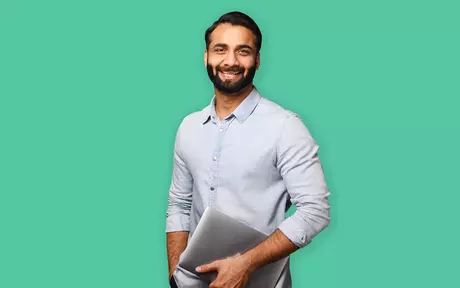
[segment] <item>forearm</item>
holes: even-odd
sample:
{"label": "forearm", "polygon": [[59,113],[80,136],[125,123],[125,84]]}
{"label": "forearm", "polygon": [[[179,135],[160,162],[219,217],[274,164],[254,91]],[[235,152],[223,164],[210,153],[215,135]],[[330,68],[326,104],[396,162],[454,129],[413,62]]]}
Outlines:
{"label": "forearm", "polygon": [[180,256],[186,248],[188,239],[189,233],[188,231],[179,231],[177,232],[172,232],[166,233],[167,237],[167,245],[168,263],[169,277],[171,277],[173,272],[179,261]]}
{"label": "forearm", "polygon": [[242,255],[250,270],[252,272],[260,268],[265,265],[276,261],[288,256],[300,248],[289,240],[278,228],[276,231],[265,240],[257,246]]}

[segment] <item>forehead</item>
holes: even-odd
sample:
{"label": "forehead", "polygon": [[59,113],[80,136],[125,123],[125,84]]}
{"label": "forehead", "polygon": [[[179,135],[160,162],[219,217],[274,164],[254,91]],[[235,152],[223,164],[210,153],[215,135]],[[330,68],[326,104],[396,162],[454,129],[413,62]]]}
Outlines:
{"label": "forehead", "polygon": [[225,44],[229,45],[229,46],[245,44],[255,48],[255,37],[252,31],[243,26],[237,25],[233,25],[225,23],[226,24],[221,24],[217,26],[210,36],[210,47],[218,43]]}

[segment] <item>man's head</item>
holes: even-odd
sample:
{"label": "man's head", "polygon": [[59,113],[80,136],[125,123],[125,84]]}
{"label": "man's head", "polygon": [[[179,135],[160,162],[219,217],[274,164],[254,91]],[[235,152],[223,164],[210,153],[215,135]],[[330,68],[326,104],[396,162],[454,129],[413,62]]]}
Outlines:
{"label": "man's head", "polygon": [[234,94],[251,85],[256,71],[260,64],[260,56],[259,52],[261,48],[262,36],[259,28],[255,22],[248,16],[240,12],[230,12],[222,16],[207,29],[205,35],[206,48],[204,61],[210,79],[213,83],[216,89],[226,94]]}

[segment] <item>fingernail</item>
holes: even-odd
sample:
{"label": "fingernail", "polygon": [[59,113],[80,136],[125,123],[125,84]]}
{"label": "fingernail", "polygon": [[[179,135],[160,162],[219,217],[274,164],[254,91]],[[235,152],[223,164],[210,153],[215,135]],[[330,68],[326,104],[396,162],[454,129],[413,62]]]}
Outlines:
{"label": "fingernail", "polygon": [[202,271],[201,270],[201,267],[197,267],[196,270],[198,272]]}

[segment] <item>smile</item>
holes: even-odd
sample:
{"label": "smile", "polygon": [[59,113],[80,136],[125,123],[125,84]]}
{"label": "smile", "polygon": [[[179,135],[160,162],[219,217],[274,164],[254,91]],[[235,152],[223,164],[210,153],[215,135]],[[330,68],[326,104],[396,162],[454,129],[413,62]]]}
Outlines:
{"label": "smile", "polygon": [[242,75],[242,72],[232,71],[225,72],[223,71],[219,71],[219,73],[221,73],[225,79],[233,79],[238,78],[241,73]]}

